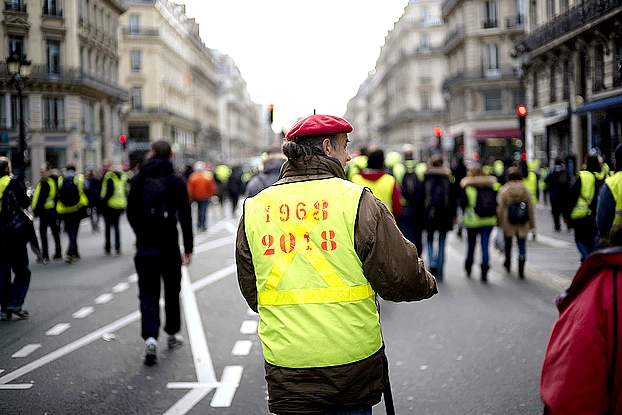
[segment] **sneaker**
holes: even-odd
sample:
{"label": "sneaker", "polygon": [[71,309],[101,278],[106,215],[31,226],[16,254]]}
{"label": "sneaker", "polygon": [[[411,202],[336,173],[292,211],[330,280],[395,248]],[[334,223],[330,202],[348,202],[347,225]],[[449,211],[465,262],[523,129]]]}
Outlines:
{"label": "sneaker", "polygon": [[66,263],[70,264],[74,264],[76,261],[75,257],[71,255],[68,255],[65,260]]}
{"label": "sneaker", "polygon": [[150,366],[151,366],[157,363],[157,341],[155,338],[151,337],[145,341],[145,355],[144,364]]}
{"label": "sneaker", "polygon": [[118,257],[119,256],[123,254],[122,253],[120,249],[117,249],[115,253]]}
{"label": "sneaker", "polygon": [[184,341],[182,337],[180,335],[174,334],[168,336],[168,348],[172,350],[180,347],[184,345]]}
{"label": "sneaker", "polygon": [[20,319],[26,319],[30,317],[29,312],[21,308],[13,307],[9,306],[5,311],[9,318],[10,320],[11,315],[14,315]]}
{"label": "sneaker", "polygon": [[12,313],[8,312],[0,312],[0,321],[10,321],[12,316]]}
{"label": "sneaker", "polygon": [[112,255],[111,254],[111,250],[109,249],[105,249],[104,252],[106,256]]}

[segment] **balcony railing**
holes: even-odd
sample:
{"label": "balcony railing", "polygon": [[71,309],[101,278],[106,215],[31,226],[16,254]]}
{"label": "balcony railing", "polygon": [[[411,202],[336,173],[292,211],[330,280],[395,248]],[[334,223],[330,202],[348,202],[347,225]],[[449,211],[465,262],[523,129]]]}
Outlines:
{"label": "balcony railing", "polygon": [[488,68],[474,69],[460,72],[446,79],[443,84],[443,91],[455,85],[462,82],[483,80],[498,79],[502,80],[515,79],[518,83],[514,67],[510,65],[502,65],[497,68],[493,69]]}
{"label": "balcony railing", "polygon": [[565,12],[560,14],[543,26],[539,28],[531,35],[525,38],[521,43],[524,47],[526,52],[542,46],[574,30],[582,27],[589,28],[588,24],[602,16],[606,13],[618,7],[622,6],[622,0],[591,0],[577,5]]}
{"label": "balcony railing", "polygon": [[464,30],[462,27],[458,27],[455,29],[447,35],[443,48],[444,52],[446,52],[450,50],[463,39],[464,35]]}
{"label": "balcony railing", "polygon": [[506,18],[506,27],[509,29],[523,29],[525,25],[525,19],[524,15],[520,14],[518,14]]}
{"label": "balcony railing", "polygon": [[25,4],[20,1],[6,1],[5,4],[5,10],[10,11],[26,13],[27,12],[27,8]]}
{"label": "balcony railing", "polygon": [[490,28],[494,28],[498,27],[498,24],[497,19],[488,19],[483,21],[483,28],[486,29]]}
{"label": "balcony railing", "polygon": [[126,36],[152,36],[156,37],[159,36],[159,29],[155,28],[145,29],[147,28],[139,28],[127,26],[123,28],[123,35]]}
{"label": "balcony railing", "polygon": [[45,119],[43,123],[43,129],[46,130],[51,131],[49,130],[56,131],[64,131],[65,129],[65,124],[64,120],[57,120]]}
{"label": "balcony railing", "polygon": [[62,10],[61,10],[55,5],[54,4],[51,8],[47,3],[43,6],[43,15],[45,16],[58,17],[62,17]]}

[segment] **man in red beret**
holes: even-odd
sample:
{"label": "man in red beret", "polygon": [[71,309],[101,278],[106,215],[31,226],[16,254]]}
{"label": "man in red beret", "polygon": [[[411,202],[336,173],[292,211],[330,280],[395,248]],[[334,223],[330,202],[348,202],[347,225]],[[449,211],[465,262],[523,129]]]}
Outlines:
{"label": "man in red beret", "polygon": [[428,298],[437,293],[436,280],[426,270],[414,246],[402,236],[390,212],[368,189],[347,181],[344,168],[350,158],[347,151],[348,133],[354,129],[345,119],[327,115],[313,115],[296,123],[288,132],[282,150],[287,158],[277,182],[246,201],[238,230],[236,249],[238,279],[241,291],[251,309],[260,314],[259,333],[262,343],[269,397],[269,411],[275,414],[372,414],[372,406],[381,401],[382,392],[389,393],[388,366],[381,334],[376,294],[389,301],[415,301]]}

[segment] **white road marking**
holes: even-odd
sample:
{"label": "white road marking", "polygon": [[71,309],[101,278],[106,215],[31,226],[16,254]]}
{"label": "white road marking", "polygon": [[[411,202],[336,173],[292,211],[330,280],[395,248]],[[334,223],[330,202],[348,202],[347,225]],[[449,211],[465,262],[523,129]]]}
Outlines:
{"label": "white road marking", "polygon": [[73,319],[74,318],[79,319],[85,318],[94,312],[94,308],[92,307],[83,307],[77,311],[72,314]]}
{"label": "white road marking", "polygon": [[129,283],[125,282],[121,282],[112,287],[112,292],[115,293],[120,293],[125,291],[130,288]]}
{"label": "white road marking", "polygon": [[253,343],[249,340],[238,340],[234,345],[234,346],[231,353],[234,355],[239,356],[247,356],[252,348]]}
{"label": "white road marking", "polygon": [[138,281],[138,277],[136,273],[134,273],[127,278],[128,282],[132,283],[136,283]]}
{"label": "white road marking", "polygon": [[538,234],[536,238],[536,242],[539,242],[545,245],[555,248],[570,248],[574,247],[574,244],[557,238],[546,236],[547,235]]}
{"label": "white road marking", "polygon": [[105,304],[112,300],[115,297],[110,293],[104,293],[97,297],[94,301],[95,304]]}
{"label": "white road marking", "polygon": [[235,242],[235,236],[230,236],[211,241],[204,244],[200,245],[194,249],[194,254],[198,254],[214,249],[224,246],[232,244]]}
{"label": "white road marking", "polygon": [[10,356],[13,358],[23,358],[28,356],[42,346],[41,344],[29,344],[23,347],[12,355]]}
{"label": "white road marking", "polygon": [[215,282],[225,278],[235,273],[237,268],[235,264],[232,264],[215,272],[192,283],[192,288],[195,292]]}
{"label": "white road marking", "polygon": [[2,374],[5,370],[4,369],[0,369],[0,374]]}
{"label": "white road marking", "polygon": [[57,324],[46,332],[45,334],[48,336],[58,336],[71,327],[69,323],[61,323]]}
{"label": "white road marking", "polygon": [[[211,407],[230,407],[234,396],[242,377],[243,370],[243,366],[228,366],[224,368],[221,380],[222,385],[217,388],[210,404]],[[228,384],[233,386],[223,386]]]}
{"label": "white road marking", "polygon": [[244,320],[240,328],[240,333],[249,335],[252,334],[257,334],[258,321],[256,320]]}
{"label": "white road marking", "polygon": [[225,225],[225,229],[233,235],[237,235],[238,227],[230,222],[228,220]]}
{"label": "white road marking", "polygon": [[0,385],[0,390],[22,390],[29,389],[35,384],[29,383],[31,384],[18,384],[4,385]]}

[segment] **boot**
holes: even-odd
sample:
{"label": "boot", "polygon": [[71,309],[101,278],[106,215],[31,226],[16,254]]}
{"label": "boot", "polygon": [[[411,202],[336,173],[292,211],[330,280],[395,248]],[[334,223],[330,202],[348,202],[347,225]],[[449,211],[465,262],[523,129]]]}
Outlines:
{"label": "boot", "polygon": [[487,276],[489,268],[490,268],[489,265],[483,265],[482,263],[481,268],[481,281],[483,282],[487,282]]}
{"label": "boot", "polygon": [[510,272],[511,266],[511,245],[506,242],[505,245],[505,259],[504,266],[508,273]]}
{"label": "boot", "polygon": [[469,277],[470,279],[472,266],[473,265],[473,261],[471,260],[466,260],[464,266],[464,268],[466,272],[467,277]]}
{"label": "boot", "polygon": [[524,271],[525,263],[526,259],[525,256],[519,256],[519,273],[518,271],[519,277],[520,279],[524,279]]}

